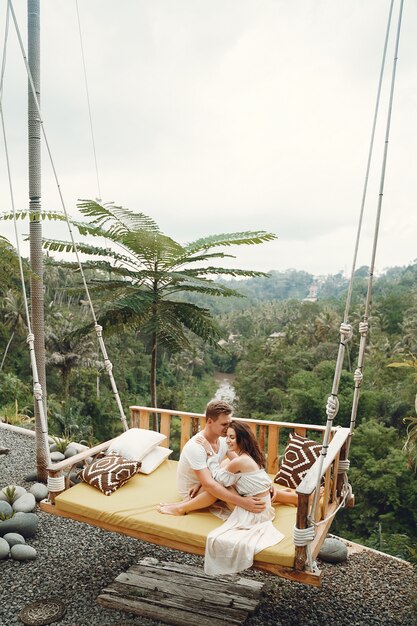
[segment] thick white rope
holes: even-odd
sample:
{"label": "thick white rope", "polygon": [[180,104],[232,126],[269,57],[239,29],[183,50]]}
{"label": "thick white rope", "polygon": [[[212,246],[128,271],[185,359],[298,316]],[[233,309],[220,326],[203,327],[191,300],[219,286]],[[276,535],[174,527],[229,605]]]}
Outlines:
{"label": "thick white rope", "polygon": [[350,424],[350,437],[347,442],[347,454],[349,451],[350,440],[355,427],[362,380],[364,359],[368,329],[368,323],[370,312],[373,281],[380,223],[382,210],[382,203],[384,191],[386,167],[388,152],[395,83],[402,19],[403,8],[404,0],[401,0],[400,5],[398,19],[392,75],[385,134],[385,138],[380,180],[377,212],[376,216],[372,251],[365,308],[363,319],[359,326],[360,340],[357,368],[354,377],[355,382]]}
{"label": "thick white rope", "polygon": [[[352,337],[352,332],[348,320],[354,276],[361,232],[365,203],[367,192],[369,174],[372,157],[376,126],[379,110],[382,85],[393,9],[393,0],[391,0],[385,37],[373,122],[370,145],[364,184],[360,214],[352,267],[343,321],[340,328],[340,341],[338,355],[335,370],[331,395],[328,399],[326,408],[327,420],[322,449],[319,459],[319,470],[316,488],[311,507],[311,513],[316,509],[320,490],[321,472],[329,443],[333,421],[337,414],[339,405],[337,396],[338,394],[346,344]],[[360,329],[361,336],[359,352],[359,363],[354,378],[355,382],[350,429],[350,436],[346,444],[346,456],[349,452],[350,440],[354,429],[359,396],[359,388],[362,381],[363,353],[364,355],[368,315],[363,318],[366,326]],[[369,277],[367,303],[369,309],[374,265],[372,262]],[[401,0],[401,5],[398,26],[395,58],[397,55],[401,20],[403,0]],[[376,242],[378,238],[379,224],[379,218],[377,218],[374,239],[374,249],[376,249]],[[393,82],[391,88],[391,103],[393,92]],[[385,158],[383,169],[385,172]],[[387,142],[385,148],[385,155],[387,148]],[[390,121],[390,111],[388,117]],[[382,199],[380,194],[380,204]]]}
{"label": "thick white rope", "polygon": [[78,4],[78,0],[75,0],[79,34],[80,43],[83,67],[84,79],[86,94],[89,116],[90,130],[92,145],[95,167],[96,178],[98,194],[98,198],[101,199],[101,193],[98,167],[94,134],[92,116],[90,100],[86,66],[82,33],[80,17]]}
{"label": "thick white rope", "polygon": [[19,267],[19,271],[22,289],[26,322],[28,331],[27,340],[29,347],[30,358],[33,382],[33,394],[39,413],[41,429],[45,444],[46,461],[49,466],[51,461],[47,428],[47,424],[43,399],[43,393],[39,378],[34,345],[34,335],[32,331],[23,268],[22,257],[20,251],[19,238],[17,228],[16,212],[15,205],[10,163],[7,138],[5,127],[2,103],[4,78],[6,65],[6,55],[9,27],[9,17],[10,13],[8,4],[6,15],[5,33],[0,82],[0,113],[5,152],[5,156],[8,176],[8,180],[12,211],[14,219],[14,230]]}
{"label": "thick white rope", "polygon": [[[108,361],[108,357],[102,336],[98,334],[97,327],[101,328],[98,324],[90,294],[86,280],[78,249],[73,234],[70,222],[53,159],[48,140],[46,134],[38,100],[31,73],[28,63],[22,39],[13,6],[12,0],[8,0],[8,4],[13,20],[16,32],[31,88],[33,96],[38,112],[40,125],[50,161],[59,195],[61,204],[68,228],[72,244],[76,257],[90,309],[91,314],[93,318],[100,347],[103,355],[103,359]],[[121,402],[115,380],[113,376],[112,369],[107,369],[114,397],[119,410],[120,418],[122,422],[124,430],[128,430],[127,420]]]}
{"label": "thick white rope", "polygon": [[48,491],[53,492],[60,492],[65,490],[65,477],[66,476],[63,475],[55,477],[48,476],[47,483]]}

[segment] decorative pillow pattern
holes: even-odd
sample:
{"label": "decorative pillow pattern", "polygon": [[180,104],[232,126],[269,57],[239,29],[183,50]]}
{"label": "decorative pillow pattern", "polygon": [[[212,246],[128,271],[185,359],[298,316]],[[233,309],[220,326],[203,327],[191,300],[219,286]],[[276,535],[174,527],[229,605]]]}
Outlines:
{"label": "decorative pillow pattern", "polygon": [[163,447],[157,446],[152,449],[142,460],[141,465],[139,472],[145,474],[150,474],[161,465],[163,461],[169,457],[173,450]]}
{"label": "decorative pillow pattern", "polygon": [[321,444],[301,436],[294,433],[290,433],[288,442],[280,468],[274,479],[274,482],[287,487],[296,488],[301,482],[307,472],[312,466],[320,454],[322,448]]}
{"label": "decorative pillow pattern", "polygon": [[107,496],[111,495],[115,491],[126,483],[131,477],[137,473],[140,467],[140,462],[127,460],[120,456],[114,455],[107,455],[94,461],[83,469],[78,476],[85,482],[98,489]]}
{"label": "decorative pillow pattern", "polygon": [[157,432],[151,430],[136,428],[131,428],[114,439],[109,446],[108,453],[117,454],[128,460],[140,461],[155,447],[159,445],[162,441],[166,439],[166,436]]}

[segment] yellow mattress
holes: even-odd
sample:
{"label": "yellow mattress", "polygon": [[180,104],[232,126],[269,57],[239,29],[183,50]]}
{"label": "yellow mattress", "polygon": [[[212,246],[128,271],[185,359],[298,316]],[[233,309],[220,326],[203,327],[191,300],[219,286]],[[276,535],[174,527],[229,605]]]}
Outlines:
{"label": "yellow mattress", "polygon": [[[97,523],[107,523],[125,529],[156,535],[167,540],[181,542],[191,546],[204,548],[207,535],[211,530],[222,524],[220,519],[208,512],[197,512],[182,516],[171,516],[158,513],[156,507],[159,502],[172,502],[181,500],[176,488],[176,477],[177,461],[166,460],[156,471],[149,475],[137,474],[110,496],[106,496],[94,487],[84,483],[77,484],[56,497],[56,506],[59,510],[89,518]],[[293,568],[295,553],[293,541],[293,529],[296,519],[296,506],[277,505],[274,526],[286,536],[280,543],[257,554],[255,560]]]}

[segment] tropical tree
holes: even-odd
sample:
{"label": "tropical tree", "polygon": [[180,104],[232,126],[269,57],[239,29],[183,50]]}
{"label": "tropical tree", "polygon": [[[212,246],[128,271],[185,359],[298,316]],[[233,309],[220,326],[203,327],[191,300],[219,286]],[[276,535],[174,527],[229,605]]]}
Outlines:
{"label": "tropical tree", "polygon": [[[157,360],[159,346],[163,346],[174,352],[190,347],[188,330],[212,345],[223,335],[209,310],[187,300],[187,295],[193,293],[215,296],[240,296],[239,292],[215,281],[215,277],[231,276],[236,277],[267,276],[262,272],[221,267],[213,264],[223,259],[236,257],[223,251],[233,245],[252,245],[275,239],[275,235],[262,231],[242,232],[214,235],[182,245],[162,233],[152,219],[119,206],[86,200],[79,203],[78,207],[82,214],[90,218],[88,223],[74,222],[81,235],[105,238],[113,246],[101,247],[83,243],[77,246],[80,252],[96,258],[83,264],[87,268],[102,272],[102,277],[95,280],[91,288],[101,298],[103,308],[98,320],[108,332],[117,332],[126,327],[137,329],[147,340],[151,356],[150,385],[152,407],[157,407]],[[46,240],[43,247],[53,252],[74,250],[73,243],[53,240]],[[72,263],[60,262],[67,267],[75,267]]]}
{"label": "tropical tree", "polygon": [[[404,453],[407,455],[410,465],[417,469],[417,418],[413,416],[405,417],[403,422],[408,423],[407,430],[407,438],[403,448]],[[387,367],[400,368],[412,369],[414,376],[414,382],[417,382],[417,358],[411,354],[409,359],[404,361],[391,363]],[[415,399],[415,410],[417,414],[417,393]]]}
{"label": "tropical tree", "polygon": [[21,293],[15,290],[9,289],[3,299],[2,306],[3,317],[5,324],[11,331],[11,332],[8,342],[4,351],[0,365],[0,372],[2,369],[10,346],[15,335],[18,330],[24,330],[26,327],[26,321],[23,298]]}

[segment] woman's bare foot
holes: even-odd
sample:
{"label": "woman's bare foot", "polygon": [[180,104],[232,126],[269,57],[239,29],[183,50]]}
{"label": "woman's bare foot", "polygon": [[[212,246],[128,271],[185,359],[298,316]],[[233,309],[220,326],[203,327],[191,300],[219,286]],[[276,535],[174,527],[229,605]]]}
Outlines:
{"label": "woman's bare foot", "polygon": [[182,506],[182,503],[171,503],[173,504],[160,503],[157,507],[158,512],[164,514],[172,515],[181,516],[186,514]]}

